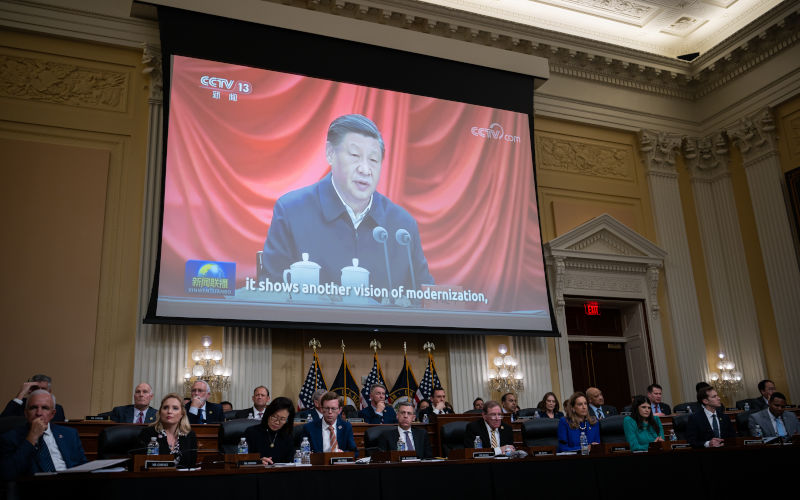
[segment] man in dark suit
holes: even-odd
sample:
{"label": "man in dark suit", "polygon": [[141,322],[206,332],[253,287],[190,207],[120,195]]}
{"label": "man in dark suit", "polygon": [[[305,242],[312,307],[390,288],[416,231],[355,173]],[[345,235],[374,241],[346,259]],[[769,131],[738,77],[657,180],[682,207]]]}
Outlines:
{"label": "man in dark suit", "polygon": [[269,389],[262,385],[255,388],[252,398],[253,403],[252,407],[236,411],[234,417],[237,419],[255,419],[260,420],[262,419],[266,408],[270,401]]}
{"label": "man in dark suit", "polygon": [[393,407],[386,404],[386,390],[384,386],[379,384],[373,384],[370,389],[370,400],[369,405],[360,411],[359,415],[366,423],[373,424],[390,424],[398,422],[397,416]]}
{"label": "man in dark suit", "polygon": [[[49,376],[41,374],[35,374],[28,381],[23,383],[17,397],[8,402],[4,410],[0,416],[4,417],[9,416],[23,416],[26,402],[26,396],[36,390],[44,390],[52,393],[52,380]],[[63,422],[66,420],[64,411],[61,405],[56,405],[56,413],[52,420],[55,422]]]}
{"label": "man in dark suit", "polygon": [[502,395],[501,399],[502,413],[505,415],[510,415],[512,422],[517,420],[519,417],[519,408],[517,403],[517,399],[515,394],[510,392]]}
{"label": "man in dark suit", "polygon": [[698,390],[697,400],[702,408],[689,416],[687,424],[687,439],[692,447],[696,448],[724,446],[724,439],[735,437],[735,431],[729,418],[722,410],[721,400],[716,390],[712,387],[705,387]]}
{"label": "man in dark suit", "polygon": [[303,436],[308,437],[312,448],[312,452],[317,453],[341,451],[354,451],[357,457],[357,449],[355,443],[351,423],[339,418],[340,408],[339,396],[333,392],[327,392],[321,399],[322,412],[323,416],[321,420],[308,422],[303,427]]}
{"label": "man in dark suit", "polygon": [[604,404],[604,397],[599,388],[591,387],[586,390],[586,394],[588,401],[590,414],[599,420],[613,415],[618,415],[618,410],[612,406]]}
{"label": "man in dark suit", "polygon": [[513,440],[513,431],[510,425],[504,425],[502,420],[503,416],[500,404],[496,401],[487,401],[483,407],[482,419],[473,421],[468,424],[464,436],[464,448],[474,448],[474,441],[476,436],[480,437],[483,448],[492,448],[496,455],[502,455],[510,451],[514,451]]}
{"label": "man in dark suit", "polygon": [[652,414],[661,417],[671,414],[671,410],[670,406],[662,401],[663,394],[662,387],[658,384],[652,384],[647,387],[647,397],[651,404]]}
{"label": "man in dark suit", "polygon": [[775,391],[771,394],[768,408],[751,414],[748,423],[751,436],[757,436],[756,426],[760,427],[762,437],[772,437],[779,436],[786,437],[800,432],[800,426],[797,418],[794,413],[784,411],[786,404],[786,397],[780,392]]}
{"label": "man in dark suit", "polygon": [[61,471],[85,463],[86,459],[77,431],[72,428],[49,424],[55,415],[55,398],[49,391],[38,389],[28,395],[24,412],[27,423],[0,436],[0,474],[3,480],[10,480],[40,472],[50,472]]}
{"label": "man in dark suit", "polygon": [[156,409],[152,408],[150,404],[153,398],[153,392],[150,385],[144,382],[137,385],[134,392],[134,404],[114,407],[109,418],[113,421],[120,423],[144,423],[149,424],[155,421],[157,414]]}
{"label": "man in dark suit", "polygon": [[446,401],[446,391],[442,388],[438,388],[433,390],[430,400],[430,406],[420,413],[420,418],[427,414],[429,419],[433,415],[446,414],[450,414],[454,413],[452,409],[447,406]]}
{"label": "man in dark suit", "polygon": [[431,445],[426,430],[421,427],[412,427],[412,423],[415,417],[415,412],[412,404],[406,400],[397,405],[397,415],[398,427],[392,427],[392,429],[379,435],[376,445],[381,449],[385,451],[396,450],[398,441],[402,440],[406,450],[410,450],[415,451],[418,458],[424,459],[433,457]]}
{"label": "man in dark suit", "polygon": [[775,392],[776,388],[774,382],[768,379],[766,379],[759,382],[757,387],[761,395],[762,396],[750,399],[751,411],[758,411],[763,410],[769,407],[769,402],[771,395]]}
{"label": "man in dark suit", "polygon": [[322,396],[328,392],[327,389],[317,389],[312,396],[313,408],[306,408],[300,411],[296,414],[296,418],[299,418],[305,420],[318,421],[322,419],[321,400]]}
{"label": "man in dark suit", "polygon": [[220,423],[224,422],[224,411],[220,405],[206,401],[211,393],[209,384],[202,380],[198,380],[192,385],[191,392],[192,397],[190,403],[186,403],[186,409],[188,420],[192,424]]}

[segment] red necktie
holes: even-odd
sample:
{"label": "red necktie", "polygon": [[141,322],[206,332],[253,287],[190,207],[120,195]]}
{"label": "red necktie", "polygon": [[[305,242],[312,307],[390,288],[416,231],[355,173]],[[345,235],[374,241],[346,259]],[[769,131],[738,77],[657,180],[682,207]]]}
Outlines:
{"label": "red necktie", "polygon": [[139,412],[139,414],[138,419],[136,423],[143,423],[143,417],[144,413],[143,412]]}

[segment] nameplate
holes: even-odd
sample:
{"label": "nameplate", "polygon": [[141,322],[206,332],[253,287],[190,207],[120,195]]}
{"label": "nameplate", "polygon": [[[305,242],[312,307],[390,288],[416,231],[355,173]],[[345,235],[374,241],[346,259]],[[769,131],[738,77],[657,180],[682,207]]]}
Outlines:
{"label": "nameplate", "polygon": [[626,447],[624,446],[612,446],[609,451],[612,453],[618,453],[631,451]]}
{"label": "nameplate", "polygon": [[535,457],[544,456],[553,456],[555,455],[555,451],[540,450],[533,453],[534,458]]}
{"label": "nameplate", "polygon": [[735,407],[727,407],[726,406],[725,411],[731,412],[735,412],[740,410],[739,409]]}
{"label": "nameplate", "polygon": [[670,449],[674,450],[689,449],[691,448],[691,445],[687,443],[677,443],[673,444],[670,444]]}
{"label": "nameplate", "polygon": [[176,465],[175,461],[150,460],[146,460],[144,466],[145,470],[149,470],[151,469],[158,470],[175,469]]}
{"label": "nameplate", "polygon": [[420,461],[418,460],[420,459],[415,456],[401,456],[400,459],[401,462],[407,462]]}
{"label": "nameplate", "polygon": [[795,404],[788,404],[783,407],[786,409],[796,409],[797,407],[797,405]]}
{"label": "nameplate", "polygon": [[110,420],[106,417],[98,415],[89,415],[91,416],[86,416],[84,420],[89,421],[101,421]]}
{"label": "nameplate", "polygon": [[620,413],[623,416],[628,416],[632,415],[632,413],[628,411],[624,411]]}
{"label": "nameplate", "polygon": [[354,463],[355,461],[354,457],[350,456],[345,456],[341,457],[331,457],[328,464],[332,465],[339,464]]}
{"label": "nameplate", "polygon": [[363,423],[365,419],[361,418],[353,417],[352,418],[348,418],[347,421],[351,423]]}
{"label": "nameplate", "polygon": [[260,466],[264,464],[259,460],[251,459],[245,459],[243,460],[238,460],[237,462],[237,466],[240,467],[249,467]]}
{"label": "nameplate", "polygon": [[301,418],[295,418],[294,421],[294,423],[306,423],[307,421],[307,419]]}
{"label": "nameplate", "polygon": [[746,439],[743,441],[743,445],[747,446],[754,445],[763,445],[764,443],[762,439]]}
{"label": "nameplate", "polygon": [[494,451],[477,451],[472,453],[472,457],[473,459],[486,458],[494,458],[495,454]]}

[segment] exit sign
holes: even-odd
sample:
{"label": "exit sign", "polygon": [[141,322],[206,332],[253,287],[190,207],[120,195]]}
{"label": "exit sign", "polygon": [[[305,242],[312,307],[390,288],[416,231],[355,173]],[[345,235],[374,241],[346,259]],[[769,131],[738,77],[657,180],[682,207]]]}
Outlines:
{"label": "exit sign", "polygon": [[600,316],[599,306],[598,302],[594,301],[589,302],[584,303],[585,314],[591,316]]}

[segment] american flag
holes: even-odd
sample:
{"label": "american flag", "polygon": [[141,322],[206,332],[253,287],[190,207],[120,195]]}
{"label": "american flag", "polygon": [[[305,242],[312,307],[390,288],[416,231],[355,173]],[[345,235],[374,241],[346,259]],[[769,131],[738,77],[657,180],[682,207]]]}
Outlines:
{"label": "american flag", "polygon": [[315,351],[314,354],[314,358],[310,367],[306,378],[302,387],[301,388],[298,400],[298,409],[313,408],[313,394],[316,390],[321,388],[327,390],[327,386],[321,371],[319,360]]}
{"label": "american flag", "polygon": [[361,393],[361,409],[366,408],[370,403],[370,389],[373,384],[379,384],[386,388],[386,385],[380,364],[378,360],[377,353],[374,353],[374,361],[372,369],[366,378]]}
{"label": "american flag", "polygon": [[414,396],[418,388],[417,382],[406,357],[404,354],[404,363],[394,385],[388,395],[388,401],[393,404],[403,401],[408,401],[414,403]]}
{"label": "american flag", "polygon": [[415,395],[415,401],[417,404],[424,399],[429,399],[432,395],[434,389],[442,389],[440,381],[436,372],[435,365],[432,355],[429,352],[429,361],[426,370]]}

